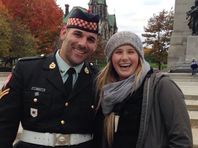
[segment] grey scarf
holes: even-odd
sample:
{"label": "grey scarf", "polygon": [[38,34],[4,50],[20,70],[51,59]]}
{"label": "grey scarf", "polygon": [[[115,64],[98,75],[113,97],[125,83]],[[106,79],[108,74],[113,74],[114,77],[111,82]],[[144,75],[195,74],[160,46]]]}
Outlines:
{"label": "grey scarf", "polygon": [[119,81],[111,83],[104,85],[103,90],[102,88],[103,94],[101,95],[102,99],[101,104],[104,115],[105,115],[109,114],[112,110],[115,104],[122,102],[123,100],[127,98],[128,95],[133,93],[137,88],[139,88],[143,81],[146,75],[150,69],[150,64],[149,66],[148,62],[144,61],[143,64],[143,69],[139,80],[137,81],[139,82],[135,82],[135,76],[134,74],[129,77],[129,78]]}

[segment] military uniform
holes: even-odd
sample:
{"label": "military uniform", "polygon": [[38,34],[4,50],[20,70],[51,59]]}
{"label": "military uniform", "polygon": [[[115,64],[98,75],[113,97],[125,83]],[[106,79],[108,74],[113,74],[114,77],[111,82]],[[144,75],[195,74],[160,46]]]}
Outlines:
{"label": "military uniform", "polygon": [[[11,148],[18,130],[19,122],[21,122],[23,128],[31,133],[31,131],[41,133],[57,133],[66,135],[75,134],[93,134],[95,121],[97,100],[95,98],[94,85],[93,83],[97,72],[90,63],[85,62],[78,76],[78,78],[69,97],[66,94],[64,86],[56,60],[55,54],[50,54],[52,55],[20,59],[13,71],[13,74],[10,80],[1,94],[0,105],[0,148]],[[19,143],[19,147],[34,148],[38,147],[33,144]],[[56,135],[55,143],[64,143],[64,137],[57,137]],[[94,147],[91,143],[92,140],[88,141],[86,146],[81,146],[88,148]],[[75,142],[73,147],[78,148],[75,144]],[[69,146],[60,146],[64,148]]]}

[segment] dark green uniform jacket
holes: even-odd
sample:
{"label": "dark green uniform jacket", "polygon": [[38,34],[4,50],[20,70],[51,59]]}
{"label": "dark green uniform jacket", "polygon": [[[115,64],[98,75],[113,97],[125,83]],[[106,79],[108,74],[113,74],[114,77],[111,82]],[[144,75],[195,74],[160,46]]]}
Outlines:
{"label": "dark green uniform jacket", "polygon": [[96,112],[96,103],[93,82],[96,75],[96,71],[90,63],[85,63],[81,71],[75,84],[74,88],[70,97],[66,97],[66,94],[62,79],[56,62],[54,53],[47,57],[43,56],[43,57],[28,58],[19,60],[13,72],[11,79],[3,92],[10,92],[7,94],[1,95],[0,104],[0,148],[7,148],[11,147],[17,133],[20,120],[24,129],[38,132],[61,133],[67,134],[72,133],[83,133],[92,134],[94,129],[94,120]]}

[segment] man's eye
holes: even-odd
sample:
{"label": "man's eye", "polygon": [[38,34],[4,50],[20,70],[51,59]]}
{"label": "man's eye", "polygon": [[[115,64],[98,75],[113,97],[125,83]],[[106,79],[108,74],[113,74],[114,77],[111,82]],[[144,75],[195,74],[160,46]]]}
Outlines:
{"label": "man's eye", "polygon": [[74,32],[73,35],[77,37],[81,37],[83,35],[79,32]]}
{"label": "man's eye", "polygon": [[78,33],[73,34],[77,37],[78,37],[82,36]]}
{"label": "man's eye", "polygon": [[94,43],[95,41],[96,40],[92,38],[88,38],[88,40],[90,43]]}

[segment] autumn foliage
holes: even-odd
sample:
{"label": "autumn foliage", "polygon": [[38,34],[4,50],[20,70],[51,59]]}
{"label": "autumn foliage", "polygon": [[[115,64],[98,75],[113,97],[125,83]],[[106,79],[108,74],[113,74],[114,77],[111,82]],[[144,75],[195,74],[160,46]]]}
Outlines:
{"label": "autumn foliage", "polygon": [[158,63],[158,68],[161,69],[161,65],[164,64],[168,63],[167,62],[168,49],[170,45],[170,39],[173,29],[174,14],[172,9],[169,11],[163,10],[158,14],[154,14],[153,17],[150,18],[146,27],[144,27],[145,34],[144,32],[142,35],[145,39],[144,43],[145,47],[150,48],[152,49],[149,56],[152,57],[153,61],[154,62]]}
{"label": "autumn foliage", "polygon": [[10,43],[11,45],[11,28],[10,23],[11,17],[10,17],[7,9],[4,4],[3,4],[1,0],[0,1],[0,55],[2,56],[6,56],[9,52],[9,50],[11,46]]}
{"label": "autumn foliage", "polygon": [[43,53],[50,52],[53,50],[54,42],[57,37],[59,33],[60,28],[62,24],[62,20],[63,14],[62,10],[58,7],[55,1],[56,0],[1,0],[5,6],[8,10],[11,16],[16,20],[27,26],[34,38],[36,38],[37,42],[38,52]]}

